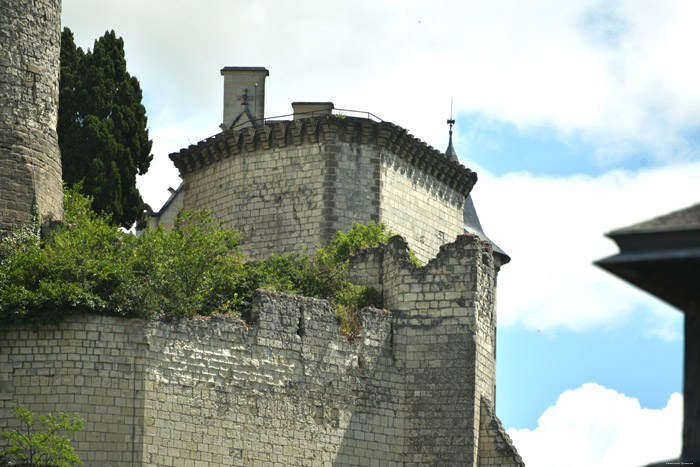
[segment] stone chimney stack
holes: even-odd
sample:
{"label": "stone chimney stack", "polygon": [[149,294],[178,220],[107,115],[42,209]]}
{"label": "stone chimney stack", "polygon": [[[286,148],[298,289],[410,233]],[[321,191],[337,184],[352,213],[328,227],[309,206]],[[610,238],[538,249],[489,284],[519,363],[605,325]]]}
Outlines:
{"label": "stone chimney stack", "polygon": [[335,105],[331,102],[293,102],[292,106],[294,110],[294,114],[293,119],[295,120],[312,117],[326,115],[331,115]]}
{"label": "stone chimney stack", "polygon": [[223,129],[234,127],[238,129],[248,126],[255,126],[261,124],[264,117],[265,87],[265,80],[270,71],[263,67],[224,67],[221,71],[221,75],[224,76],[224,94],[223,123],[219,126]]}

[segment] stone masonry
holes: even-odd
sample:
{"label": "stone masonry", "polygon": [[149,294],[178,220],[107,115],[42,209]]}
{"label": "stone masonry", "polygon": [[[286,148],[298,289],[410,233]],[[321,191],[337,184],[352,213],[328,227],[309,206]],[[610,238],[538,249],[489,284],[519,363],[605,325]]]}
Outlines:
{"label": "stone masonry", "polygon": [[405,236],[418,258],[424,262],[435,256],[440,246],[451,241],[464,232],[463,215],[464,203],[476,180],[476,174],[410,135],[403,129],[391,123],[373,121],[368,119],[325,115],[292,120],[271,122],[238,130],[230,129],[170,156],[183,177],[184,205],[186,209],[208,208],[229,227],[243,232],[243,251],[254,257],[265,257],[273,253],[297,251],[303,246],[309,254],[328,243],[337,230],[347,231],[354,223],[384,222],[393,230]]}
{"label": "stone masonry", "polygon": [[[491,244],[464,233],[464,204],[477,178],[474,173],[391,123],[331,115],[332,103],[298,103],[299,114],[291,121],[263,122],[265,68],[231,66],[221,70],[225,80],[224,132],[170,156],[183,177],[181,200],[187,209],[209,208],[230,227],[244,233],[243,250],[255,258],[304,248],[309,254],[354,223],[383,222],[407,238],[393,237],[387,245],[361,252],[350,263],[354,281],[378,287],[383,293],[385,310],[364,309],[359,338],[344,337],[327,302],[258,290],[250,325],[229,317],[161,322],[93,315],[73,316],[58,326],[16,327],[0,335],[0,430],[16,426],[11,407],[16,402],[37,413],[73,412],[86,419],[85,430],[73,435],[74,444],[85,465],[116,466],[396,466],[523,466],[522,461],[495,415],[496,272]],[[16,0],[0,2],[0,237],[25,221],[36,204],[43,224],[63,218],[60,157],[56,132],[60,43],[60,0]],[[409,261],[408,244],[426,265],[419,268]]]}
{"label": "stone masonry", "polygon": [[0,335],[0,421],[9,421],[13,402],[40,413],[62,411],[77,413],[86,420],[85,430],[73,435],[74,444],[86,465],[117,466],[326,466],[523,466],[522,461],[494,414],[495,376],[495,274],[491,246],[475,236],[461,235],[456,242],[442,247],[437,257],[419,269],[409,261],[405,240],[394,236],[387,245],[359,253],[350,268],[384,290],[385,310],[364,309],[360,337],[352,340],[339,333],[339,324],[325,301],[258,290],[251,325],[226,317],[165,323],[91,315],[73,317],[59,325],[35,330],[22,326]]}
{"label": "stone masonry", "polygon": [[265,80],[269,73],[264,67],[226,67],[221,70],[221,74],[224,78],[224,104],[222,129],[233,127],[241,127],[247,124],[254,124],[256,120],[263,118],[265,103]]}
{"label": "stone masonry", "polygon": [[63,214],[61,163],[56,131],[58,111],[58,82],[60,59],[60,0],[14,0],[0,2],[0,237],[28,220],[34,203],[38,206],[41,222],[61,221]]}

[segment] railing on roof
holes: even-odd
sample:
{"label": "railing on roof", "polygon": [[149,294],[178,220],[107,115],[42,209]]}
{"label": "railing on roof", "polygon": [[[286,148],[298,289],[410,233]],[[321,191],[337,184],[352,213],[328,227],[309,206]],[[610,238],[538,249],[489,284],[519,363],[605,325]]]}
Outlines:
{"label": "railing on roof", "polygon": [[[259,122],[265,123],[269,121],[274,121],[288,119],[291,117],[302,115],[307,115],[312,117],[318,115],[327,115],[327,110],[313,110],[315,111],[300,112],[257,119],[249,120],[230,127],[233,129],[247,125],[252,122],[255,124]],[[357,116],[357,118],[364,118],[378,122],[383,122],[385,121],[371,112],[348,109],[336,109],[332,109],[334,115],[339,117],[350,116]],[[354,115],[348,115],[347,113],[350,113]]]}
{"label": "railing on roof", "polygon": [[335,109],[333,110],[340,113],[335,114],[339,116],[347,115],[343,112],[348,112],[359,115],[366,115],[366,118],[372,120],[379,122],[383,122],[385,121],[372,113],[367,111],[362,111],[347,109]]}

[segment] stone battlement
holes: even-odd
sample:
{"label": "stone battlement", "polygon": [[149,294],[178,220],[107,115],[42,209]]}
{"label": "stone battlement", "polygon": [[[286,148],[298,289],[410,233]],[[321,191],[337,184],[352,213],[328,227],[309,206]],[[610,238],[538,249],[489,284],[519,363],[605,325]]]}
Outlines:
{"label": "stone battlement", "polygon": [[171,155],[170,158],[183,175],[227,157],[234,157],[259,150],[265,150],[310,144],[339,142],[363,144],[385,149],[396,155],[414,167],[437,179],[465,196],[469,194],[477,179],[477,175],[466,167],[445,157],[444,154],[411,135],[404,129],[392,123],[375,121],[363,118],[326,115],[289,121],[277,121],[267,122],[261,126],[252,126],[239,130],[229,129]]}
{"label": "stone battlement", "polygon": [[328,244],[337,231],[348,231],[354,223],[384,222],[391,229],[405,236],[418,258],[425,262],[436,255],[441,245],[452,241],[463,232],[465,202],[476,180],[475,173],[422,142],[394,124],[359,118],[326,115],[287,121],[279,121],[237,130],[230,129],[170,156],[183,177],[182,207],[192,210],[207,208],[229,228],[240,231],[243,237],[242,248],[247,255],[257,258],[304,249],[309,254]]}
{"label": "stone battlement", "polygon": [[210,467],[228,465],[292,465],[381,466],[523,465],[494,415],[490,401],[495,397],[495,310],[493,301],[494,273],[490,247],[473,236],[462,236],[453,244],[445,246],[435,259],[420,269],[408,261],[405,240],[394,236],[388,244],[357,255],[380,267],[372,280],[381,282],[388,310],[367,309],[362,312],[360,337],[351,340],[339,333],[339,323],[326,301],[266,291],[256,291],[251,325],[229,317],[175,321],[170,323],[92,315],[73,316],[60,325],[36,330],[22,326],[0,335],[0,420],[10,419],[11,403],[19,403],[36,412],[73,411],[86,419],[85,430],[74,435],[74,444],[86,465],[118,466],[195,465]]}

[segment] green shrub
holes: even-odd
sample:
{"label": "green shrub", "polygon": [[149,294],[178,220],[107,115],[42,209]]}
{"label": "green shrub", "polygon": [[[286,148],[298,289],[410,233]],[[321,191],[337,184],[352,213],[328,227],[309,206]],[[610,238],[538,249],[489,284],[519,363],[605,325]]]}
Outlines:
{"label": "green shrub", "polygon": [[[0,449],[0,466],[37,467],[43,466],[60,467],[69,467],[83,464],[71,445],[69,439],[58,433],[62,431],[74,432],[82,430],[84,421],[76,416],[70,417],[65,413],[60,413],[56,415],[36,416],[31,412],[18,405],[13,405],[15,418],[20,421],[21,427],[16,430],[8,429],[0,433],[0,440],[4,440],[4,444],[9,446]],[[44,427],[41,431],[37,429],[37,421]]]}
{"label": "green shrub", "polygon": [[172,232],[165,232],[162,228],[150,229],[136,239],[137,247],[134,252],[132,273],[147,291],[147,301],[150,309],[158,313],[171,317],[178,316],[208,315],[229,307],[232,296],[223,296],[228,290],[227,284],[235,280],[241,269],[240,255],[238,253],[239,234],[222,228],[221,223],[212,219],[209,211],[190,212],[184,211],[179,214]]}
{"label": "green shrub", "polygon": [[381,294],[375,289],[371,287],[358,286],[350,283],[347,278],[347,270],[350,256],[355,255],[361,248],[374,247],[386,242],[394,234],[385,224],[371,222],[368,226],[355,223],[347,233],[337,232],[328,247],[319,249],[314,257],[312,274],[320,278],[318,294],[329,301],[341,322],[341,331],[350,337],[355,336],[359,333],[361,324],[359,311],[364,307],[371,306],[379,308],[383,307],[383,300]]}
{"label": "green shrub", "polygon": [[[110,306],[107,300],[112,290],[119,287],[123,280],[119,263],[114,260],[113,253],[125,239],[116,228],[110,228],[103,219],[90,212],[86,201],[69,190],[66,194],[66,216],[69,222],[76,221],[83,227],[74,229],[66,225],[51,233],[48,239],[42,242],[37,235],[19,235],[23,239],[19,245],[4,240],[1,247],[0,290],[0,318],[4,326],[19,320],[35,323],[56,323],[66,315],[77,312],[102,312]],[[37,230],[39,225],[29,225],[21,229]]]}
{"label": "green shrub", "polygon": [[348,233],[337,232],[328,247],[319,249],[314,256],[292,253],[272,256],[263,260],[247,260],[239,252],[239,234],[226,229],[206,211],[180,213],[171,232],[159,228],[149,229],[137,237],[111,225],[107,217],[95,214],[90,207],[90,199],[80,195],[76,189],[65,189],[65,224],[40,239],[38,215],[34,214],[31,222],[0,242],[0,330],[20,321],[35,325],[59,322],[71,314],[89,312],[128,317],[187,317],[225,313],[249,319],[254,290],[261,288],[329,300],[348,331],[358,331],[355,317],[364,306],[382,307],[382,297],[375,289],[352,285],[347,278],[349,257],[365,247],[371,247],[387,241],[393,234],[384,224],[354,225]]}
{"label": "green shrub", "polygon": [[184,212],[180,215],[172,232],[167,233],[160,229],[152,229],[139,238],[109,224],[109,220],[90,211],[90,200],[70,188],[65,193],[65,224],[40,241],[32,225],[24,227],[0,243],[0,328],[6,328],[15,322],[22,321],[34,324],[57,323],[69,315],[82,312],[101,313],[127,317],[176,316],[203,314],[229,309],[234,296],[222,297],[226,284],[235,280],[242,266],[237,252],[238,234],[223,229],[206,212],[190,213]]}

